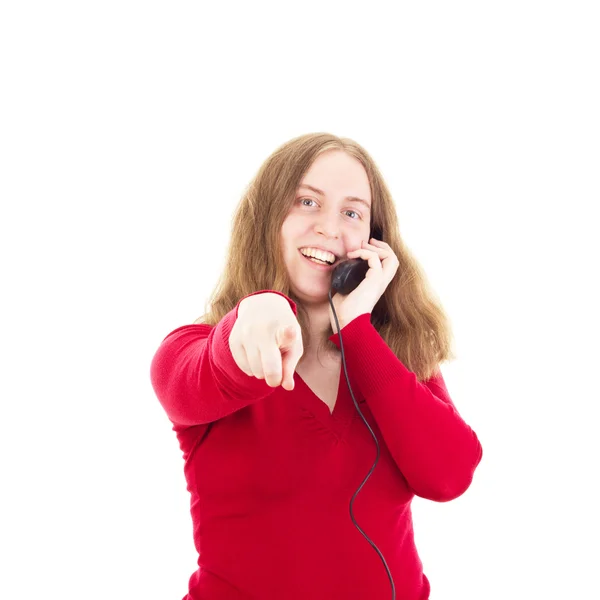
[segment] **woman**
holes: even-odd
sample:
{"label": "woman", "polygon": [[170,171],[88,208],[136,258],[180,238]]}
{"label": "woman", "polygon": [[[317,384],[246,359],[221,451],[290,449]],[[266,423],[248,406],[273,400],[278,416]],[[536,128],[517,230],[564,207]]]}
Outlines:
{"label": "woman", "polygon": [[[152,385],[173,426],[183,453],[199,569],[191,576],[185,600],[333,600],[429,599],[430,586],[414,543],[410,501],[415,495],[442,503],[464,494],[482,457],[482,447],[474,431],[460,418],[447,390],[438,364],[451,358],[449,322],[433,296],[418,265],[400,238],[393,200],[376,165],[364,149],[352,140],[321,133],[300,136],[279,147],[263,164],[241,200],[234,217],[227,265],[205,314],[193,324],[177,328],[163,340],[151,363]],[[368,260],[367,275],[349,295],[332,294],[333,312],[329,298],[332,271],[340,261],[352,258]]]}

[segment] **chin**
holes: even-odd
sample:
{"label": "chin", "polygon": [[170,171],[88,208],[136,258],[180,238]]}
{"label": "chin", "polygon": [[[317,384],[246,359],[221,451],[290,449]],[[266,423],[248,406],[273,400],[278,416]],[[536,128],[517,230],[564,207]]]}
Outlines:
{"label": "chin", "polygon": [[321,304],[324,302],[328,303],[329,301],[328,297],[329,287],[324,286],[320,289],[316,289],[315,286],[311,287],[307,284],[303,286],[298,286],[294,285],[292,286],[296,295],[306,304]]}

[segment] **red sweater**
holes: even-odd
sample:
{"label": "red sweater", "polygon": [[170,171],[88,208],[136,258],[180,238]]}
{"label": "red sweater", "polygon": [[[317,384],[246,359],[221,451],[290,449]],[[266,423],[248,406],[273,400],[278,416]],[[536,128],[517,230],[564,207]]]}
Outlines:
{"label": "red sweater", "polygon": [[[350,500],[373,466],[376,456],[375,441],[355,408],[341,365],[338,396],[333,413],[295,372],[293,391],[270,387],[265,380],[246,375],[234,361],[227,341],[237,317],[239,303],[215,326],[196,324],[179,327],[165,337],[153,358],[150,371],[153,388],[175,431],[182,451],[187,488],[190,493],[194,541],[199,554],[197,571],[191,576],[185,600],[391,600],[391,584],[380,557],[352,522],[349,510]],[[394,579],[397,600],[428,600],[430,586],[414,543],[411,502],[414,495],[443,503],[464,494],[482,457],[482,447],[474,431],[462,419],[449,396],[441,374],[422,383],[397,358],[370,322],[370,313],[364,313],[342,327],[344,352],[351,388],[363,414],[378,439],[381,453],[376,467],[353,502],[353,518],[382,553]],[[297,315],[296,304],[284,294],[293,311]],[[340,348],[339,333],[329,337]]]}

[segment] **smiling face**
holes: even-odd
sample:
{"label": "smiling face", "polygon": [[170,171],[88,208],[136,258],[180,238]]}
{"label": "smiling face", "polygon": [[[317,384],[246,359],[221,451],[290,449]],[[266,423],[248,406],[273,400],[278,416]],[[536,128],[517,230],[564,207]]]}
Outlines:
{"label": "smiling face", "polygon": [[284,259],[289,275],[292,289],[301,300],[310,303],[327,299],[333,267],[317,265],[303,256],[299,249],[319,246],[335,254],[337,262],[348,259],[347,252],[361,247],[361,242],[369,240],[372,202],[369,182],[366,171],[358,160],[341,151],[327,151],[318,157],[304,176],[295,194],[294,201],[281,227],[281,241]]}

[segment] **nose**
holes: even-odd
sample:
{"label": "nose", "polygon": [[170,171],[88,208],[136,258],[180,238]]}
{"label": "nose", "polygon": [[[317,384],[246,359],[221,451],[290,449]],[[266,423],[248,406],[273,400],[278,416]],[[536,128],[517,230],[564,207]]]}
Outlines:
{"label": "nose", "polygon": [[339,215],[333,211],[324,211],[317,219],[315,226],[315,231],[318,233],[322,233],[328,237],[334,238],[338,238],[340,234]]}

